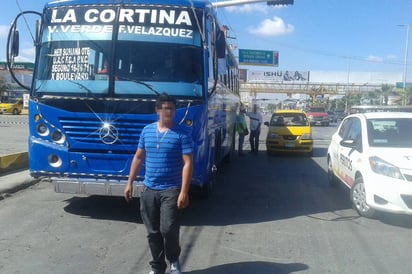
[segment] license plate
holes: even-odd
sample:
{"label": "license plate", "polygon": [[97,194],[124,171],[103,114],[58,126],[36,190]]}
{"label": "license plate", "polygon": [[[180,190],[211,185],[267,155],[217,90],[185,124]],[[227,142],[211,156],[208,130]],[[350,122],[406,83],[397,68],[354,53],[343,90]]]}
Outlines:
{"label": "license plate", "polygon": [[288,148],[294,148],[295,147],[295,143],[289,142],[290,143],[285,143],[285,147]]}

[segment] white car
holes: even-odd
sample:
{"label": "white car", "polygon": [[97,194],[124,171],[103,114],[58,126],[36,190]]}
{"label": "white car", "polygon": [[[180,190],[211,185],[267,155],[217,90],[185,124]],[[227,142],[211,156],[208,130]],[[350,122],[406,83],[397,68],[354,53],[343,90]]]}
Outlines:
{"label": "white car", "polygon": [[345,117],[332,137],[327,154],[329,182],[333,185],[340,182],[349,187],[351,201],[359,214],[365,217],[373,217],[376,211],[382,211],[412,215],[412,113],[400,112],[371,112],[350,115]]}

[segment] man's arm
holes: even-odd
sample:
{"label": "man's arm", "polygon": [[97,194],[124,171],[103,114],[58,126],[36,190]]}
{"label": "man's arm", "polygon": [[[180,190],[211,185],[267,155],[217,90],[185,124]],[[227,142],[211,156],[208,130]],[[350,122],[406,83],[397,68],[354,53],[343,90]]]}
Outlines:
{"label": "man's arm", "polygon": [[145,150],[138,148],[135,153],[131,164],[128,180],[124,192],[124,197],[127,202],[130,202],[133,192],[133,182],[139,172],[145,157]]}
{"label": "man's arm", "polygon": [[263,123],[263,117],[261,113],[259,113],[259,129]]}
{"label": "man's arm", "polygon": [[181,190],[178,198],[177,205],[179,209],[181,209],[186,208],[189,204],[189,191],[193,168],[192,154],[185,154],[182,156],[183,162],[182,177],[182,181]]}

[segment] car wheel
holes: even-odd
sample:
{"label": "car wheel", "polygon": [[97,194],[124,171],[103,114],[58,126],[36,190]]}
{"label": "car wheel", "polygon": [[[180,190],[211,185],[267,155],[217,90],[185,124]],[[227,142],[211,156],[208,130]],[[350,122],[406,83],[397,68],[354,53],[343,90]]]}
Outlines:
{"label": "car wheel", "polygon": [[13,113],[12,111],[13,115],[18,115],[19,114],[19,110],[17,109],[13,109]]}
{"label": "car wheel", "polygon": [[353,205],[358,213],[360,215],[364,217],[371,218],[374,216],[376,211],[367,205],[366,200],[366,196],[364,183],[362,177],[357,177],[354,184],[351,189],[350,193],[351,201]]}
{"label": "car wheel", "polygon": [[331,186],[336,186],[338,183],[337,179],[333,171],[332,161],[331,160],[329,156],[327,160],[328,168],[327,173],[328,177],[328,181]]}

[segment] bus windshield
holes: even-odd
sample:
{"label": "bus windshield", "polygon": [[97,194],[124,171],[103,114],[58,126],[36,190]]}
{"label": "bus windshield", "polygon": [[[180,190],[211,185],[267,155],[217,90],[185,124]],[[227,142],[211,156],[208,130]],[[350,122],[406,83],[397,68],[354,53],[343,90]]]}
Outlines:
{"label": "bus windshield", "polygon": [[42,42],[35,79],[34,96],[39,97],[47,95],[51,96],[105,98],[130,98],[151,97],[163,92],[183,98],[200,98],[203,94],[203,61],[200,35],[197,22],[201,18],[201,13],[195,16],[192,9],[156,7],[140,9],[136,6],[126,7],[101,6],[92,8],[75,6],[47,10],[43,23]]}

